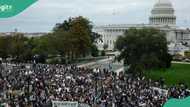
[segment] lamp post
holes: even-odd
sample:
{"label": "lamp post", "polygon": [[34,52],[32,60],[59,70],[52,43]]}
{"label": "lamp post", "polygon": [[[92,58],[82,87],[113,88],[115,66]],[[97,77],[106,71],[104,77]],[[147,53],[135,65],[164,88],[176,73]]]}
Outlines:
{"label": "lamp post", "polygon": [[97,103],[97,94],[98,82],[98,75],[99,74],[95,73],[95,83],[96,81],[95,85],[96,83],[95,90],[95,106]]}
{"label": "lamp post", "polygon": [[94,69],[94,73],[95,85],[95,91],[94,104],[95,106],[97,103],[97,99],[98,91],[97,93],[98,89],[98,76],[99,70],[98,69]]}
{"label": "lamp post", "polygon": [[115,75],[114,73],[113,77],[114,81],[112,82],[114,83],[113,86],[113,96],[112,103],[112,107],[115,107],[117,105],[115,104],[116,98],[115,92],[116,86],[115,87],[116,84],[116,78],[117,74]]}
{"label": "lamp post", "polygon": [[28,73],[28,80],[27,78],[28,84],[27,90],[28,92],[28,106],[30,104],[30,100],[29,102],[30,98],[30,75]]}
{"label": "lamp post", "polygon": [[31,71],[30,73],[29,69],[26,69],[27,72],[25,74],[27,78],[27,95],[28,105],[29,107],[30,101],[30,77]]}

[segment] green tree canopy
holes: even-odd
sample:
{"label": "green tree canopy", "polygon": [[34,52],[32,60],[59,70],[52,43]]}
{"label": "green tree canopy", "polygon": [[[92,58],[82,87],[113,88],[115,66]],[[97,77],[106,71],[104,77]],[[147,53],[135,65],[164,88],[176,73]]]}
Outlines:
{"label": "green tree canopy", "polygon": [[93,53],[93,54],[95,53],[90,51],[97,51],[94,46],[93,43],[101,36],[93,32],[92,31],[92,27],[93,27],[91,22],[87,19],[81,16],[78,17],[72,18],[70,18],[62,23],[56,24],[55,28],[54,26],[54,32],[53,34],[57,39],[56,45],[57,44],[59,43],[59,45],[57,45],[59,50],[63,55],[64,52],[64,56],[69,58],[70,59],[78,58],[79,57],[83,57],[89,54],[89,53]]}
{"label": "green tree canopy", "polygon": [[170,67],[171,63],[171,56],[168,54],[167,41],[165,36],[167,35],[163,32],[162,32],[159,30],[151,28],[147,28],[139,29],[131,28],[124,33],[124,35],[119,37],[116,42],[115,48],[119,50],[121,53],[119,57],[117,58],[120,60],[124,59],[124,63],[130,66],[130,71],[134,71],[136,69],[142,68],[146,69],[159,68],[166,68]]}
{"label": "green tree canopy", "polygon": [[9,36],[0,36],[0,57],[3,58],[7,58],[10,54],[10,50],[11,44],[10,43],[11,41],[11,37]]}
{"label": "green tree canopy", "polygon": [[0,36],[0,57],[5,58],[10,57],[15,59],[18,61],[31,61],[36,55],[40,57],[40,62],[44,63],[47,58],[51,56],[55,56],[56,57],[61,55],[63,59],[67,58],[65,59],[73,60],[77,58],[84,57],[91,54],[93,56],[97,56],[98,54],[98,50],[95,44],[97,40],[102,36],[98,34],[91,31],[93,26],[91,22],[86,18],[80,16],[78,17],[70,18],[62,23],[56,24],[52,32],[39,37],[31,37],[33,38],[26,37],[22,34],[20,33],[13,33],[9,36]]}
{"label": "green tree canopy", "polygon": [[19,58],[20,61],[25,59],[24,58],[23,56],[26,51],[27,47],[27,40],[29,39],[23,36],[25,35],[18,33],[17,34],[13,34],[11,38],[11,43],[10,41],[11,47],[10,46],[11,55],[12,57],[18,60]]}

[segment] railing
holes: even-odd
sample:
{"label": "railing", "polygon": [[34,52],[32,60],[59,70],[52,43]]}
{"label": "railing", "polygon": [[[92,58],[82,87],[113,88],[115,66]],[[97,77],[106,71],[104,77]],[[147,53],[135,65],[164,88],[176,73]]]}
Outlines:
{"label": "railing", "polygon": [[90,105],[83,103],[79,103],[79,106],[77,107],[90,107]]}

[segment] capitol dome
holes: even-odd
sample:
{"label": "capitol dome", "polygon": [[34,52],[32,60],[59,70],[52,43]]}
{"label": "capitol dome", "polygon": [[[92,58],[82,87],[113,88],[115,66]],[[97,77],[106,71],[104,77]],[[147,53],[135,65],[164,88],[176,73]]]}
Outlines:
{"label": "capitol dome", "polygon": [[176,20],[175,11],[172,4],[169,0],[159,0],[154,6],[151,12],[151,15],[149,20],[150,24],[157,25],[176,25]]}

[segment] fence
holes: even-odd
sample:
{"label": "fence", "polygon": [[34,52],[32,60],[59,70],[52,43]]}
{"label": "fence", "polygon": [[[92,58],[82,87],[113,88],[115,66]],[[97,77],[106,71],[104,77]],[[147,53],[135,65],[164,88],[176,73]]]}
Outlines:
{"label": "fence", "polygon": [[90,107],[88,104],[75,102],[67,101],[52,101],[52,107]]}

